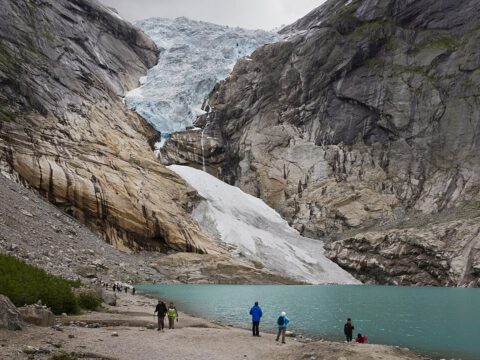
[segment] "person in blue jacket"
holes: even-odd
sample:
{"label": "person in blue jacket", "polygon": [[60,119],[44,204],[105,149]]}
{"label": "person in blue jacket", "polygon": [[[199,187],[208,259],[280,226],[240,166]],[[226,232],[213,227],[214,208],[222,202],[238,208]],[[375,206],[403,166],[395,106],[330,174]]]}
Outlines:
{"label": "person in blue jacket", "polygon": [[252,319],[252,328],[253,336],[260,336],[259,331],[259,326],[261,318],[263,314],[262,310],[258,304],[258,302],[255,302],[254,306],[251,308],[249,314],[251,315]]}
{"label": "person in blue jacket", "polygon": [[278,341],[280,337],[280,334],[282,337],[282,343],[285,344],[285,337],[286,331],[289,321],[288,317],[287,317],[285,312],[281,312],[281,314],[277,320],[278,330],[276,341]]}

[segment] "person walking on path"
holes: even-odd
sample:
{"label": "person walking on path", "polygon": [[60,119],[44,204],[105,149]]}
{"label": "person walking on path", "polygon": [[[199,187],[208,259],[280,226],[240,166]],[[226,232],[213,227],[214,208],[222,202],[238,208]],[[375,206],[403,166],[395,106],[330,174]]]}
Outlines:
{"label": "person walking on path", "polygon": [[281,312],[281,314],[277,320],[278,330],[276,341],[278,341],[280,337],[281,335],[282,337],[282,343],[285,344],[285,339],[286,331],[289,321],[288,317],[287,317],[285,312]]}
{"label": "person walking on path", "polygon": [[354,326],[353,326],[351,318],[348,318],[346,323],[344,325],[344,333],[346,337],[346,340],[348,343],[352,341]]}
{"label": "person walking on path", "polygon": [[155,309],[154,314],[157,313],[158,321],[158,325],[157,330],[160,331],[160,329],[163,333],[164,329],[164,324],[165,316],[167,313],[167,308],[164,302],[160,300],[158,300],[158,303]]}
{"label": "person walking on path", "polygon": [[263,314],[262,310],[258,304],[258,302],[255,302],[254,306],[251,308],[249,314],[251,315],[252,319],[252,330],[253,336],[260,336],[259,331],[259,325]]}
{"label": "person walking on path", "polygon": [[178,313],[175,307],[173,302],[170,302],[169,306],[167,310],[167,314],[169,322],[169,329],[174,329],[175,320],[175,318],[178,323]]}

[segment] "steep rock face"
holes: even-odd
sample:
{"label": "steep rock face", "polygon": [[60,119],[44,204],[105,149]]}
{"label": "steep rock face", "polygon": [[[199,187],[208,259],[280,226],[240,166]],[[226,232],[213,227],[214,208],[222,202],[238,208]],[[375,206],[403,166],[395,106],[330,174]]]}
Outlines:
{"label": "steep rock face", "polygon": [[159,138],[157,132],[142,119],[123,105],[120,97],[129,89],[137,86],[139,77],[157,62],[158,49],[146,35],[123,20],[118,15],[92,0],[53,1],[35,0],[1,0],[0,31],[0,171],[26,185],[36,189],[53,203],[98,231],[110,242],[121,248],[125,247],[158,250],[171,249],[204,252],[209,248],[207,238],[188,214],[196,195],[178,176],[157,163],[150,146]]}
{"label": "steep rock face", "polygon": [[[217,85],[208,98],[209,113],[199,118],[197,124],[214,138],[190,151],[180,140],[183,135],[178,135],[161,150],[163,159],[200,167],[204,161],[209,172],[263,199],[306,236],[332,238],[327,255],[362,279],[386,283],[479,286],[478,263],[480,240],[475,228],[467,225],[479,217],[480,199],[480,50],[480,3],[473,0],[459,2],[452,0],[385,1],[367,0],[332,0],[282,31],[289,37],[284,41],[260,48],[248,59],[240,60],[229,78]],[[448,222],[420,229],[414,224],[407,232],[398,228],[405,219],[453,212],[468,207],[470,211]],[[397,264],[415,264],[408,272],[391,269]],[[392,255],[386,256],[378,245],[378,238],[385,238],[383,245]],[[453,228],[459,228],[455,235],[443,236],[440,232],[450,233]],[[410,252],[412,241],[420,245]],[[441,272],[434,269],[441,262]]]}

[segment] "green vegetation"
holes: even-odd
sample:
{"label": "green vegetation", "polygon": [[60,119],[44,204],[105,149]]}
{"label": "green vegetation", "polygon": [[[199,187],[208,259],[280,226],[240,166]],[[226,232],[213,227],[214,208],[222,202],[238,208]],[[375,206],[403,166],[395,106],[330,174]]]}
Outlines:
{"label": "green vegetation", "polygon": [[10,122],[14,120],[16,115],[15,114],[15,113],[9,110],[8,107],[4,106],[1,102],[0,105],[0,122]]}
{"label": "green vegetation", "polygon": [[359,26],[351,33],[351,37],[355,39],[361,39],[366,38],[370,41],[376,40],[376,39],[384,37],[390,33],[393,27],[393,22],[389,19],[385,20],[379,20],[366,22]]}
{"label": "green vegetation", "polygon": [[0,254],[0,293],[6,295],[17,306],[36,303],[39,299],[44,304],[51,308],[52,312],[56,314],[67,313],[78,313],[79,309],[79,301],[73,292],[72,288],[81,286],[79,282],[66,280],[60,277],[47,274],[46,272],[34,266],[28,264],[12,256]]}
{"label": "green vegetation", "polygon": [[93,291],[82,291],[84,292],[80,292],[77,296],[79,306],[84,309],[90,310],[94,310],[98,308],[101,304],[102,303],[102,299],[99,294]]}

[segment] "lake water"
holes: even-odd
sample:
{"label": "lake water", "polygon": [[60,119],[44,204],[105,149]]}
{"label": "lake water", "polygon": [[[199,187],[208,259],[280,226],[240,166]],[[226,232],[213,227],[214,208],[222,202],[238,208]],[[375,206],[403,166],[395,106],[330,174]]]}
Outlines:
{"label": "lake water", "polygon": [[139,285],[137,289],[163,299],[175,302],[178,309],[190,314],[218,321],[227,325],[233,325],[246,328],[250,326],[249,308],[258,300],[264,312],[260,330],[274,331],[276,319],[281,311],[286,311],[291,321],[288,329],[311,337],[343,341],[343,325],[347,317],[352,317],[355,328],[354,335],[359,332],[368,336],[369,342],[407,347],[435,358],[451,358],[469,360],[480,360],[480,289],[467,289],[420,287],[321,285],[317,286],[247,285]]}

